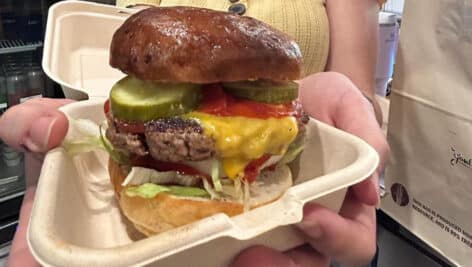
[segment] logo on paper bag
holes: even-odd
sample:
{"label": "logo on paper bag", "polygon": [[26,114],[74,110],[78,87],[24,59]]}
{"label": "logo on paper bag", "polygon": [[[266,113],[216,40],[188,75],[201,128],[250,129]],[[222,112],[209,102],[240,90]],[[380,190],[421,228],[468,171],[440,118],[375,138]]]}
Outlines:
{"label": "logo on paper bag", "polygon": [[455,148],[451,147],[452,157],[450,161],[451,166],[456,166],[460,165],[465,167],[468,168],[472,169],[472,158],[468,157],[466,157],[459,152],[457,152]]}
{"label": "logo on paper bag", "polygon": [[402,207],[408,205],[409,201],[410,201],[408,193],[406,189],[402,184],[396,183],[392,185],[390,189],[392,198],[395,203]]}

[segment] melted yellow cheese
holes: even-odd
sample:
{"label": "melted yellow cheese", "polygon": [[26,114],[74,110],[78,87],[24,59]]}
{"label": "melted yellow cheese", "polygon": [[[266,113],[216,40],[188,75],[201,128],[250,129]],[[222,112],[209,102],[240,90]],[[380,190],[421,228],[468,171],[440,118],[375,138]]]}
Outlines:
{"label": "melted yellow cheese", "polygon": [[228,177],[235,178],[244,175],[244,169],[251,161],[260,158],[265,154],[278,155],[283,155],[286,151],[289,144],[293,142],[298,133],[298,129],[296,119],[292,117],[261,119],[241,117],[224,117],[198,112],[191,112],[185,116],[199,120],[204,130],[205,134],[213,138],[216,142],[216,150],[218,155],[222,160],[223,168]]}

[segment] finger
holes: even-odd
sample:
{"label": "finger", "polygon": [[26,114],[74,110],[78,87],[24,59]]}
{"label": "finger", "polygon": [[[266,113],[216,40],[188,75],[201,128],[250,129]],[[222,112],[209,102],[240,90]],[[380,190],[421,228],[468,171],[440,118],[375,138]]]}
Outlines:
{"label": "finger", "polygon": [[68,126],[68,120],[62,112],[56,110],[51,112],[48,116],[43,116],[32,122],[32,123],[26,131],[28,131],[19,136],[24,136],[20,141],[22,145],[26,146],[29,151],[36,152],[45,152],[61,144],[61,143],[67,132]]}
{"label": "finger", "polygon": [[375,119],[375,115],[371,105],[359,92],[350,92],[343,97],[341,107],[338,109],[336,117],[336,127],[348,132],[359,137],[368,143],[378,152],[380,159],[379,168],[383,169],[388,158],[389,151],[389,147],[384,134]]}
{"label": "finger", "polygon": [[34,100],[29,101],[11,108],[0,117],[0,138],[10,146],[18,150],[25,149],[34,152],[44,152],[60,144],[67,131],[68,125],[67,119],[63,113],[57,110],[57,107],[69,101],[48,100],[42,101]]}
{"label": "finger", "polygon": [[367,205],[374,206],[378,206],[380,202],[380,198],[379,177],[378,172],[374,172],[370,177],[359,183],[351,186],[352,192],[358,200]]}
{"label": "finger", "polygon": [[358,101],[367,102],[360,106],[356,110],[342,109],[338,111],[336,126],[350,133],[359,137],[373,147],[378,153],[380,161],[376,172],[369,178],[358,184],[353,186],[354,193],[360,201],[368,205],[377,205],[380,200],[378,182],[379,172],[383,171],[388,155],[389,147],[387,142],[385,136],[376,122],[374,113],[370,113],[371,119],[366,119],[366,116],[369,114],[370,104],[360,96],[357,100],[355,96],[350,96],[355,93],[350,93],[345,96],[344,106],[354,106]]}
{"label": "finger", "polygon": [[284,253],[288,256],[300,267],[325,267],[329,266],[330,262],[329,258],[321,254],[308,245],[303,245],[303,246],[290,250]]}
{"label": "finger", "polygon": [[335,125],[334,116],[338,100],[341,95],[345,94],[349,90],[353,89],[345,86],[347,77],[333,72],[323,72],[308,76],[299,82],[299,97],[302,104],[303,108],[310,116],[330,125]]}
{"label": "finger", "polygon": [[313,203],[307,204],[304,209],[304,220],[298,226],[309,238],[309,243],[318,251],[323,254],[328,255],[343,263],[350,265],[360,266],[369,262],[375,253],[376,247],[375,231],[376,227],[375,222],[375,211],[374,207],[365,205],[356,200],[354,194],[348,194],[344,205],[341,211],[341,215]]}
{"label": "finger", "polygon": [[3,115],[0,124],[1,129],[0,136],[8,145],[18,150],[26,149],[27,151],[36,152],[44,152],[53,146],[57,145],[61,136],[64,137],[67,130],[68,124],[67,120],[63,114],[56,110],[48,110],[36,105],[27,105],[8,111]]}
{"label": "finger", "polygon": [[[380,163],[377,170],[381,172],[385,165],[388,155],[389,148],[384,135],[377,122],[373,108],[369,101],[364,97],[356,86],[351,81],[348,77],[339,73],[331,72],[326,72],[312,75],[300,81],[300,97],[303,107],[311,116],[359,137],[371,145],[378,153],[380,157]],[[377,205],[379,200],[377,175],[358,185],[354,186],[354,192],[360,201],[369,205]]]}
{"label": "finger", "polygon": [[69,99],[63,99],[45,98],[42,97],[38,98],[34,98],[29,100],[23,103],[32,104],[39,104],[47,107],[51,109],[57,109],[65,105],[75,102],[75,100]]}
{"label": "finger", "polygon": [[389,147],[385,136],[377,122],[374,110],[370,102],[366,99],[349,79],[339,79],[337,86],[343,86],[351,89],[347,91],[340,97],[334,117],[334,123],[336,127],[359,137],[373,147],[378,153],[380,160],[376,174],[359,184],[353,186],[354,193],[360,201],[368,205],[377,205],[380,200],[378,182],[378,173],[383,171],[385,165],[388,158],[389,151]]}
{"label": "finger", "polygon": [[262,246],[254,246],[242,252],[235,260],[232,265],[234,267],[298,267],[294,261],[290,257],[279,252],[273,249]]}

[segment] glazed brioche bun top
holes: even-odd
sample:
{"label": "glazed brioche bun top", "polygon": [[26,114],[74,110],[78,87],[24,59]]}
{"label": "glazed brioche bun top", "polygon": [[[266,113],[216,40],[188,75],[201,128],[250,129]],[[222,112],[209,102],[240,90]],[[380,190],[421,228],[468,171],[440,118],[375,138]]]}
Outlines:
{"label": "glazed brioche bun top", "polygon": [[152,7],[143,10],[129,17],[113,36],[110,51],[110,65],[129,75],[133,75],[139,79],[166,82],[210,83],[261,79],[277,81],[295,80],[300,78],[302,67],[302,57],[298,44],[287,35],[258,20],[248,17],[208,9],[188,7]]}
{"label": "glazed brioche bun top", "polygon": [[[131,197],[126,194],[121,184],[126,179],[126,174],[117,162],[110,159],[108,168],[112,185],[120,207],[123,213],[134,225],[137,230],[148,236],[162,232],[197,221],[203,218],[219,213],[223,213],[229,216],[234,216],[242,213],[244,209],[243,204],[238,202],[222,201],[199,198],[178,197],[165,193],[161,193],[153,198]],[[292,176],[288,165],[277,166],[275,170],[261,174],[251,187],[250,207],[254,208],[277,200],[288,188],[292,186]]]}

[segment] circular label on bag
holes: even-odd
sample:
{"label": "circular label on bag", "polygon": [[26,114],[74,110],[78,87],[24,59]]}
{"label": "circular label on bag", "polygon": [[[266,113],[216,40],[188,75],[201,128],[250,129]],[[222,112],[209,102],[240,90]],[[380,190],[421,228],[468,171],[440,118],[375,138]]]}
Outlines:
{"label": "circular label on bag", "polygon": [[396,183],[392,185],[390,189],[392,198],[395,203],[402,207],[408,205],[409,201],[409,197],[408,193],[406,189],[402,184]]}

